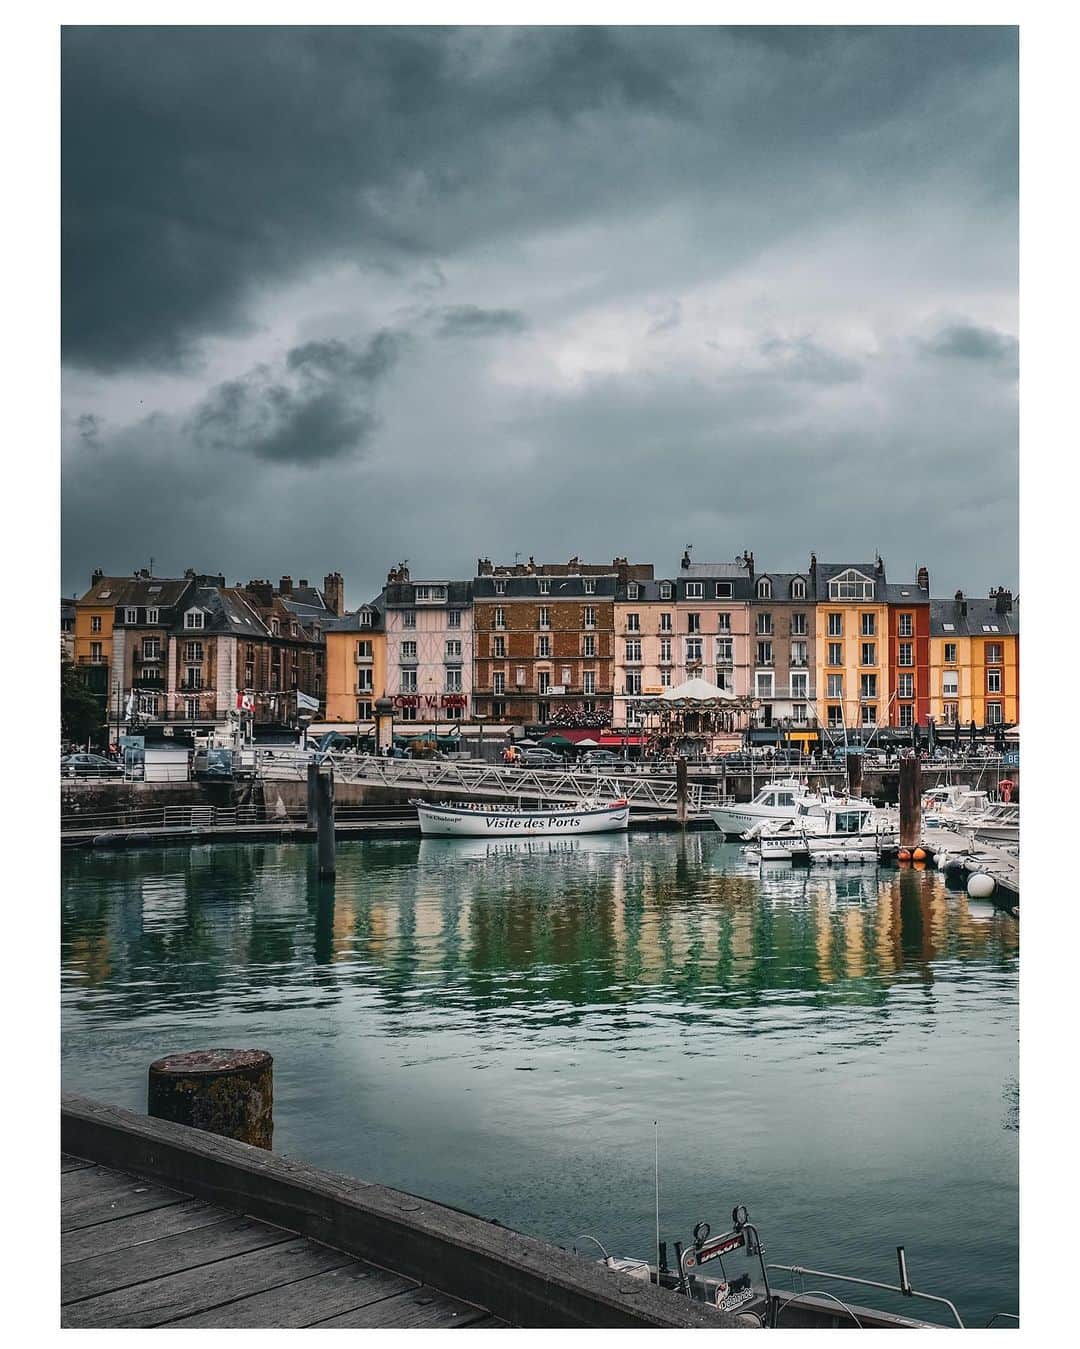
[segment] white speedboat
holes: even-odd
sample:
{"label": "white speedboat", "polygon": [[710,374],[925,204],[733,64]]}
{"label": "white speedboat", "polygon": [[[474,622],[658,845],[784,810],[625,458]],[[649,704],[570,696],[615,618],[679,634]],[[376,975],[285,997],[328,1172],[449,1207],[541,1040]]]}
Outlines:
{"label": "white speedboat", "polygon": [[789,820],[795,817],[800,799],[808,795],[804,784],[794,778],[771,783],[759,791],[752,801],[742,804],[731,804],[709,809],[709,814],[717,828],[727,835],[741,836],[764,822]]}
{"label": "white speedboat", "polygon": [[852,801],[838,806],[829,806],[822,821],[811,830],[804,829],[802,836],[805,849],[811,863],[877,861],[885,841],[880,814],[869,803]]}
{"label": "white speedboat", "polygon": [[628,829],[629,805],[625,798],[602,805],[554,806],[517,809],[503,805],[460,803],[431,803],[413,799],[410,803],[417,809],[422,836],[440,836],[500,838],[550,835],[572,836]]}

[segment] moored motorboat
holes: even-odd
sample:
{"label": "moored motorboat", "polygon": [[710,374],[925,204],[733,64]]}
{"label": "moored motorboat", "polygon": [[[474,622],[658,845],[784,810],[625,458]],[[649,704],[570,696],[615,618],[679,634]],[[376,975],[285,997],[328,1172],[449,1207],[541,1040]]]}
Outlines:
{"label": "moored motorboat", "polygon": [[590,804],[517,808],[504,805],[461,803],[432,803],[415,799],[410,802],[417,810],[422,835],[448,837],[532,837],[544,835],[572,836],[626,830],[629,819],[629,804],[625,798],[597,806]]}

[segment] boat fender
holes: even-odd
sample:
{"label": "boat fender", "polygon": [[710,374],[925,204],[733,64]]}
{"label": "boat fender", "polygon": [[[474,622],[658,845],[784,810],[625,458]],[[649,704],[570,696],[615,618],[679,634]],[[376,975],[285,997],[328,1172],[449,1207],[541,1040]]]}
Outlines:
{"label": "boat fender", "polygon": [[1015,782],[1008,779],[1004,779],[999,782],[998,786],[1002,797],[1003,802],[1007,803],[1011,802],[1012,794],[1015,789]]}

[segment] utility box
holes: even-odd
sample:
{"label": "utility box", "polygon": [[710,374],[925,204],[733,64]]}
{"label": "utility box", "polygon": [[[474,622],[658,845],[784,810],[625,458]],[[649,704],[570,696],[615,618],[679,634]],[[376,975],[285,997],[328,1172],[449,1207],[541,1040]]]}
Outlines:
{"label": "utility box", "polygon": [[187,751],[170,748],[146,747],[144,751],[143,777],[146,782],[177,782],[189,780],[189,761]]}

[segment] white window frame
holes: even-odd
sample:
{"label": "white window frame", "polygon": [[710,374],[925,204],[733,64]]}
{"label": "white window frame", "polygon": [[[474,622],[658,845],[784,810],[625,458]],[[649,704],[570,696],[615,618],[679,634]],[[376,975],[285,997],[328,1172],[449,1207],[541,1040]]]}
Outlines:
{"label": "white window frame", "polygon": [[550,609],[546,606],[540,606],[538,612],[538,627],[541,629],[550,629]]}
{"label": "white window frame", "polygon": [[791,699],[806,699],[809,695],[809,672],[804,670],[789,671],[789,690]]}
{"label": "white window frame", "polygon": [[595,657],[595,637],[590,634],[586,634],[583,638],[583,645],[582,654],[586,657]]}
{"label": "white window frame", "polygon": [[986,692],[989,693],[999,694],[1003,692],[1002,670],[998,668],[990,668],[986,670]]}
{"label": "white window frame", "polygon": [[596,625],[596,609],[592,606],[585,606],[583,609],[583,627],[587,629],[595,629]]}
{"label": "white window frame", "polygon": [[538,593],[542,595],[548,595],[550,592],[550,579],[546,578],[543,578],[538,581]]}
{"label": "white window frame", "polygon": [[596,589],[596,584],[594,579],[590,578],[583,579],[583,592],[587,594],[594,594]]}
{"label": "white window frame", "polygon": [[686,586],[685,599],[700,599],[704,597],[704,586],[702,582],[698,581],[687,581]]}
{"label": "white window frame", "polygon": [[873,600],[875,593],[875,584],[873,580],[852,567],[829,581],[829,600]]}
{"label": "white window frame", "polygon": [[184,626],[185,630],[203,630],[205,626],[205,615],[203,611],[199,609],[190,609],[185,612],[184,619]]}
{"label": "white window frame", "polygon": [[944,670],[942,674],[942,699],[959,698],[959,672],[956,670]]}
{"label": "white window frame", "polygon": [[715,583],[714,594],[714,598],[733,598],[733,584],[729,581],[720,581]]}
{"label": "white window frame", "polygon": [[806,598],[806,584],[804,578],[798,577],[793,579],[791,586],[791,598],[801,600]]}
{"label": "white window frame", "polygon": [[124,620],[125,624],[133,625],[137,624],[137,608],[133,607],[126,607],[124,612],[125,616]]}
{"label": "white window frame", "polygon": [[670,600],[673,595],[673,585],[669,582],[661,582],[659,589],[659,597],[663,600]]}
{"label": "white window frame", "polygon": [[772,599],[772,582],[768,577],[759,578],[757,585],[757,599]]}
{"label": "white window frame", "polygon": [[901,638],[908,638],[913,637],[913,614],[905,612],[898,615],[898,636]]}
{"label": "white window frame", "polygon": [[640,632],[640,614],[637,612],[628,612],[626,616],[628,632]]}
{"label": "white window frame", "polygon": [[639,598],[640,588],[637,583],[632,582],[627,584],[627,600],[636,600]]}
{"label": "white window frame", "polygon": [[596,694],[596,671],[585,671],[583,674],[583,694],[588,695]]}

